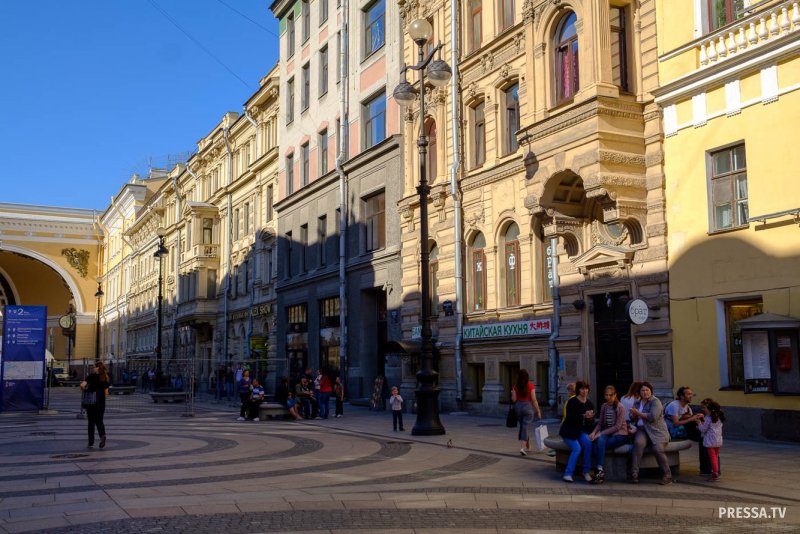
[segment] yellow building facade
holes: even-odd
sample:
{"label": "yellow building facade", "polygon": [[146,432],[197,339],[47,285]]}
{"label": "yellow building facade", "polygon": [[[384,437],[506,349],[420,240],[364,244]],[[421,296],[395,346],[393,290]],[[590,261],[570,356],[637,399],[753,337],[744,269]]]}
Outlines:
{"label": "yellow building facade", "polygon": [[800,440],[800,365],[798,361],[798,328],[800,321],[800,203],[795,170],[800,163],[800,154],[790,147],[800,124],[800,13],[797,1],[719,2],[658,0],[660,88],[656,91],[664,122],[671,315],[676,386],[690,385],[697,396],[714,398],[725,408],[729,421],[726,434]]}

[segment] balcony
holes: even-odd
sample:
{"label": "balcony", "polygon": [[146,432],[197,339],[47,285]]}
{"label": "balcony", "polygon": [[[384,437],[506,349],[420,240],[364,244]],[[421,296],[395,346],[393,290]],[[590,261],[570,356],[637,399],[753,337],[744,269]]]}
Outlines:
{"label": "balcony", "polygon": [[697,45],[697,52],[701,66],[706,67],[751,50],[768,42],[784,37],[800,28],[800,3],[795,0],[787,0],[776,5],[751,14],[709,35]]}
{"label": "balcony", "polygon": [[195,244],[185,251],[181,253],[181,264],[182,268],[193,269],[203,267],[216,267],[219,260],[219,256],[220,244]]}

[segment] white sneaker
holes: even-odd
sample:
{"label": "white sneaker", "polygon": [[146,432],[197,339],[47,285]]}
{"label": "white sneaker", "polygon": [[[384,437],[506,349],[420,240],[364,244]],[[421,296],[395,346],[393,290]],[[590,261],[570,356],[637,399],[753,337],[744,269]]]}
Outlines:
{"label": "white sneaker", "polygon": [[520,454],[523,456],[527,456],[527,453],[524,448],[521,448],[520,450]]}
{"label": "white sneaker", "polygon": [[584,473],[583,476],[586,482],[591,482],[593,479],[592,475],[589,473]]}
{"label": "white sneaker", "polygon": [[562,477],[565,482],[569,482],[570,483],[574,482],[573,477],[569,475],[565,475]]}
{"label": "white sneaker", "polygon": [[245,419],[245,418],[240,416],[239,418],[238,416],[236,420],[239,421],[244,421]]}
{"label": "white sneaker", "polygon": [[257,417],[253,419],[254,422],[258,422],[261,420]]}

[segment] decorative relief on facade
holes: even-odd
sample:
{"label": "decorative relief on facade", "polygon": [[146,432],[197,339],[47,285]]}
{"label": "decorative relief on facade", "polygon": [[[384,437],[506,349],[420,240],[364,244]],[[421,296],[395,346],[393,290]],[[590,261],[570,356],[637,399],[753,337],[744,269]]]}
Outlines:
{"label": "decorative relief on facade", "polygon": [[493,68],[494,62],[494,57],[492,53],[487,53],[482,56],[481,61],[481,65],[484,75]]}
{"label": "decorative relief on facade", "polygon": [[645,164],[645,156],[637,154],[607,150],[599,150],[599,161],[626,165],[643,167]]}
{"label": "decorative relief on facade", "polygon": [[533,0],[524,0],[523,7],[522,6],[523,18],[524,24],[527,25],[533,22],[535,17],[535,12],[533,4]]}
{"label": "decorative relief on facade", "polygon": [[77,271],[82,278],[86,278],[88,273],[88,262],[90,254],[88,250],[80,250],[73,248],[66,249],[62,249],[61,253],[66,259],[69,265]]}
{"label": "decorative relief on facade", "polygon": [[662,358],[655,356],[650,356],[645,358],[646,373],[649,378],[664,378],[664,368]]}
{"label": "decorative relief on facade", "polygon": [[578,361],[571,359],[569,360],[565,360],[564,364],[565,366],[564,368],[566,376],[571,377],[577,377],[578,373]]}
{"label": "decorative relief on facade", "polygon": [[503,64],[499,72],[499,74],[500,78],[504,80],[508,78],[510,71],[510,67],[508,63],[504,63],[506,64]]}
{"label": "decorative relief on facade", "polygon": [[470,228],[475,229],[480,225],[482,226],[485,221],[485,215],[482,209],[480,212],[474,212],[473,214],[466,217],[466,221]]}

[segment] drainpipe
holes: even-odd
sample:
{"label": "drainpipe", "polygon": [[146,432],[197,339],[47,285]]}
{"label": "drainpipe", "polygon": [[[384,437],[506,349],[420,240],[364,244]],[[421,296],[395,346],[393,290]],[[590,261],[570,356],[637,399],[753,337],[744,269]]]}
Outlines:
{"label": "drainpipe", "polygon": [[558,354],[556,346],[556,340],[559,336],[560,324],[560,303],[557,247],[558,243],[558,237],[552,237],[550,240],[550,254],[552,258],[552,265],[551,263],[553,286],[552,292],[553,306],[553,311],[552,332],[549,337],[548,348],[550,363],[549,368],[548,403],[550,407],[555,408],[557,404],[556,400],[557,396],[558,380]]}
{"label": "drainpipe", "polygon": [[458,83],[458,2],[452,1],[451,6],[451,67],[453,71],[451,79],[451,107],[453,154],[453,162],[450,175],[450,186],[454,209],[455,284],[456,292],[456,329],[454,354],[456,373],[456,401],[460,408],[463,401],[462,352],[463,320],[464,307],[463,290],[462,214],[462,208],[460,194],[458,186],[458,171],[460,164],[459,128]]}
{"label": "drainpipe", "polygon": [[347,178],[344,168],[346,142],[348,138],[347,131],[348,94],[347,87],[348,80],[346,67],[348,43],[348,36],[349,4],[348,0],[342,0],[342,22],[340,55],[339,59],[340,79],[340,134],[337,140],[339,146],[336,161],[336,168],[339,178],[339,226],[340,230],[339,241],[339,288],[340,310],[339,314],[340,332],[340,375],[346,392],[348,387],[347,322],[346,265],[346,239],[347,213],[346,196]]}
{"label": "drainpipe", "polygon": [[258,160],[259,156],[260,138],[260,134],[257,121],[251,115],[246,106],[243,106],[243,114],[247,120],[251,123],[255,130],[255,142],[256,146],[253,161]]}
{"label": "drainpipe", "polygon": [[232,152],[229,139],[229,127],[223,127],[223,136],[228,156],[227,165],[227,180],[226,184],[227,204],[227,230],[226,271],[223,314],[224,318],[223,331],[223,361],[227,363],[228,349],[228,302],[230,291],[231,279],[231,275],[230,271],[231,267],[232,229],[232,199],[230,189],[230,185],[232,181]]}
{"label": "drainpipe", "polygon": [[[178,223],[182,213],[182,206],[181,197],[178,188],[177,177],[172,176],[172,185],[176,199],[176,208],[177,212],[176,223],[177,233],[175,263],[174,271],[176,274],[176,291],[173,317],[172,359],[176,360],[177,342],[178,337],[177,330],[177,317],[181,300],[180,268],[181,248],[181,231]],[[187,161],[186,170],[195,180],[199,180],[196,174],[192,171]]]}

